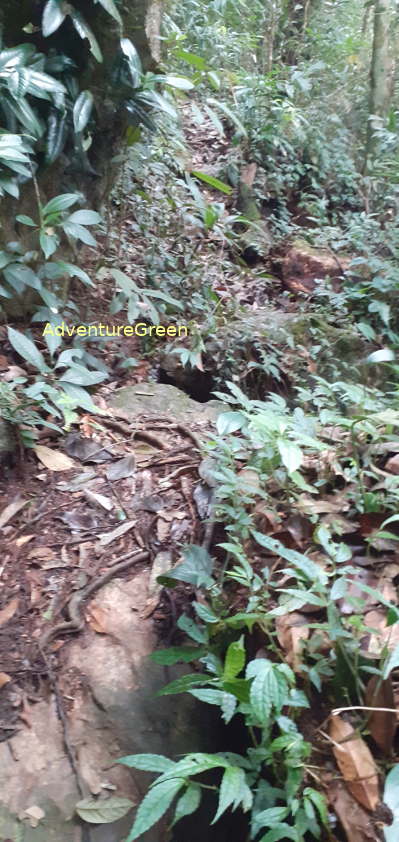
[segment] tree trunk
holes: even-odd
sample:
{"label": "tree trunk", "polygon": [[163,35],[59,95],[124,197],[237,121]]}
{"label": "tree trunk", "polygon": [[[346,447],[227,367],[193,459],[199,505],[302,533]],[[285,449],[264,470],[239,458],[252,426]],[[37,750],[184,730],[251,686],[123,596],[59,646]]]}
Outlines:
{"label": "tree trunk", "polygon": [[375,0],[374,13],[372,57],[371,61],[370,76],[369,111],[365,157],[365,172],[368,172],[371,168],[378,141],[376,130],[381,125],[388,112],[390,96],[391,63],[389,37],[391,17],[391,0]]}

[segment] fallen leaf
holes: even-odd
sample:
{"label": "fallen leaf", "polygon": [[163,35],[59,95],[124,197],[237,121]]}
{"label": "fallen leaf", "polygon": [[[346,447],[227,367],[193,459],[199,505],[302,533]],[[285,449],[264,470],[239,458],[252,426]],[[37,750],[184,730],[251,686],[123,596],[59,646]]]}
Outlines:
{"label": "fallen leaf", "polygon": [[157,523],[157,538],[160,543],[164,543],[167,539],[169,535],[170,529],[170,524],[162,518],[158,518]]}
{"label": "fallen leaf", "polygon": [[39,823],[45,817],[45,813],[39,806],[33,805],[35,806],[30,807],[24,811],[24,817],[28,818],[30,827],[34,828],[38,827]]}
{"label": "fallen leaf", "polygon": [[0,689],[12,680],[10,676],[6,673],[2,672],[0,672]]}
{"label": "fallen leaf", "polygon": [[102,463],[113,459],[113,454],[104,448],[96,441],[82,437],[79,433],[70,433],[65,440],[65,450],[70,456],[82,462]]}
{"label": "fallen leaf", "polygon": [[334,780],[328,785],[327,795],[328,801],[340,822],[346,835],[347,842],[376,842],[376,838],[373,826],[368,814],[354,799],[346,787],[341,781]]}
{"label": "fallen leaf", "polygon": [[334,743],[339,745],[333,745],[333,752],[339,769],[351,794],[359,803],[369,811],[373,811],[379,802],[379,789],[378,772],[370,751],[363,739],[358,735],[347,721],[337,715],[331,717],[330,723],[329,734]]}
{"label": "fallen leaf", "polygon": [[95,546],[100,549],[108,545],[126,533],[136,525],[137,520],[130,520],[124,522],[113,530],[109,532],[103,533],[99,535],[99,543]]}
{"label": "fallen leaf", "polygon": [[43,445],[38,445],[33,449],[38,458],[46,468],[52,471],[66,471],[76,467],[75,462],[66,455],[60,451],[52,449]]}
{"label": "fallen leaf", "polygon": [[382,651],[385,646],[391,651],[399,644],[399,624],[395,623],[389,626],[387,625],[386,614],[386,609],[379,608],[367,612],[363,618],[365,626],[372,630],[369,635],[362,639],[361,644],[361,649],[363,653],[376,657],[381,655]]}
{"label": "fallen leaf", "polygon": [[108,480],[113,481],[130,477],[134,474],[136,466],[136,460],[134,454],[131,454],[112,463],[106,470],[106,476]]}
{"label": "fallen leaf", "polygon": [[276,618],[276,628],[278,641],[287,654],[286,660],[295,672],[300,672],[302,660],[301,653],[304,640],[308,639],[310,631],[308,626],[308,622],[305,616],[297,612],[293,612]]}
{"label": "fallen leaf", "polygon": [[84,491],[85,496],[88,501],[97,505],[107,511],[112,511],[114,507],[114,502],[110,498],[85,488]]}
{"label": "fallen leaf", "polygon": [[399,474],[399,454],[396,454],[396,455],[392,457],[386,462],[385,469],[387,471],[394,474]]}
{"label": "fallen leaf", "polygon": [[99,634],[107,634],[109,630],[109,616],[107,610],[99,605],[92,604],[86,613],[86,618],[88,624],[92,630]]}
{"label": "fallen leaf", "polygon": [[52,561],[54,558],[54,551],[49,547],[42,546],[38,547],[32,549],[28,554],[27,558],[29,560]]}
{"label": "fallen leaf", "polygon": [[[394,738],[397,726],[397,714],[393,712],[375,710],[375,712],[368,716],[368,727],[374,740],[381,750],[387,755],[391,753]],[[366,687],[365,700],[365,705],[370,707],[383,708],[395,708],[395,702],[391,677],[381,682],[379,676],[372,676]]]}
{"label": "fallen leaf", "polygon": [[4,509],[0,515],[0,528],[4,527],[18,512],[28,504],[29,500],[24,500],[19,496]]}
{"label": "fallen leaf", "polygon": [[100,824],[107,824],[116,821],[122,817],[134,806],[132,801],[128,799],[115,796],[111,796],[109,799],[101,801],[93,798],[86,798],[80,801],[76,805],[76,812],[83,820],[89,823]]}
{"label": "fallen leaf", "polygon": [[21,536],[17,538],[15,542],[18,547],[22,546],[31,541],[31,540],[36,536],[32,534],[32,535]]}
{"label": "fallen leaf", "polygon": [[17,610],[19,605],[19,601],[17,597],[15,597],[6,605],[7,606],[0,611],[0,626],[4,625],[7,622],[14,616]]}

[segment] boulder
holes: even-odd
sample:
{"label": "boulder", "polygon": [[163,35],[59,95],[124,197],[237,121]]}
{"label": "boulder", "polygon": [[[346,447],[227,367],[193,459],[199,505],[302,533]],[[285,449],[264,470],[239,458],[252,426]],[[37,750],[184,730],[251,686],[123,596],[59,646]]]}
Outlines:
{"label": "boulder", "polygon": [[109,400],[110,406],[121,410],[131,418],[146,416],[158,418],[166,416],[173,423],[206,425],[215,420],[225,408],[221,402],[212,400],[205,403],[199,403],[173,385],[149,382],[150,383],[141,383],[119,389],[114,394]]}
{"label": "boulder", "polygon": [[[212,736],[203,736],[210,728],[201,709],[201,720],[197,713],[197,702],[190,696],[156,698],[156,691],[169,680],[182,673],[179,668],[166,675],[165,670],[148,659],[157,644],[152,619],[148,617],[147,602],[149,594],[150,571],[147,567],[124,579],[114,579],[87,605],[85,630],[65,643],[58,655],[61,666],[58,676],[59,689],[67,719],[68,741],[75,755],[83,796],[103,799],[115,795],[129,798],[135,806],[140,802],[151,777],[114,763],[117,758],[127,754],[150,752],[176,757],[185,751],[212,750]],[[80,799],[77,782],[66,753],[63,729],[52,693],[48,697],[25,708],[20,731],[7,742],[0,743],[0,840],[16,840],[18,827],[25,829],[24,842],[87,842],[82,825],[76,818],[75,805]],[[134,818],[133,808],[126,817],[112,824],[90,825],[90,842],[119,842],[127,836]],[[44,814],[36,828],[31,827],[24,811],[37,806]],[[141,837],[146,842],[159,842],[160,826]],[[0,692],[14,692],[9,683]],[[160,833],[163,839],[166,825]]]}

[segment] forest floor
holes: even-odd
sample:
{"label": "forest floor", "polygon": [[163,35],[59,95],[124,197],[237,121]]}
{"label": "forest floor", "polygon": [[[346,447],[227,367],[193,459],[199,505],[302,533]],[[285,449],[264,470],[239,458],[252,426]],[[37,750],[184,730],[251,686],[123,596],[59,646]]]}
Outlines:
{"label": "forest floor", "polygon": [[[109,341],[104,356],[113,378],[97,392],[96,402],[108,414],[96,416],[86,413],[61,442],[45,430],[35,451],[24,455],[18,465],[9,468],[0,483],[1,585],[0,632],[0,740],[10,739],[20,728],[29,727],[29,707],[46,691],[47,657],[55,663],[56,652],[69,644],[63,626],[75,594],[82,590],[82,602],[114,567],[132,558],[145,565],[166,550],[173,564],[181,542],[202,543],[206,537],[207,503],[199,498],[207,492],[201,474],[200,439],[213,434],[211,422],[178,422],[160,406],[159,416],[142,414],[133,420],[112,410],[110,398],[119,387],[142,384],[143,394],[155,382],[173,384],[203,403],[213,397],[212,390],[224,378],[223,350],[231,322],[259,314],[262,321],[268,308],[293,318],[306,312],[319,274],[338,277],[340,269],[326,252],[315,255],[297,248],[295,254],[278,250],[250,267],[231,258],[231,244],[217,228],[207,232],[197,227],[189,213],[172,225],[164,218],[164,184],[154,172],[147,177],[146,190],[152,193],[153,215],[145,232],[137,222],[148,199],[128,195],[118,199],[101,255],[86,255],[86,271],[100,271],[96,294],[85,300],[86,320],[102,321],[112,298],[107,267],[116,263],[140,285],[144,285],[150,259],[157,268],[157,225],[168,228],[160,243],[163,261],[183,268],[188,249],[188,273],[195,255],[197,280],[218,298],[217,316],[222,334],[215,353],[207,343],[198,343],[198,367],[190,376],[164,348],[135,338]],[[347,488],[339,490],[339,482],[316,506],[305,493],[281,519],[258,509],[269,534],[300,552],[311,544],[309,516],[317,512],[325,525],[340,520],[341,532],[353,549],[356,570],[351,593],[341,600],[340,611],[350,614],[359,592],[356,581],[382,592],[385,599],[397,604],[398,561],[395,542],[386,539],[377,563],[370,564],[364,542],[386,517],[374,512],[354,518],[349,512]],[[306,729],[318,757],[318,783],[328,793],[349,842],[381,839],[381,816],[369,816],[328,769],[324,777],[321,767],[331,755],[330,747],[319,741],[325,711],[320,708],[309,715]],[[195,127],[184,114],[187,168],[216,175],[225,157],[229,139],[220,136],[210,122]],[[143,608],[143,616],[152,616],[162,639],[173,639],[177,600],[189,597],[189,589],[168,599],[158,587]],[[300,357],[303,368],[314,373],[319,363],[302,348],[284,346],[280,380],[271,372],[256,386],[261,393],[267,383],[283,394],[295,378],[294,367]],[[288,661],[295,666],[304,634],[298,631],[312,616],[312,605],[279,626],[278,639]],[[367,597],[364,623],[385,634],[385,618],[377,597]],[[231,356],[229,372],[238,360],[238,378],[244,388],[250,365],[259,363],[258,351],[250,347],[244,358]],[[392,713],[374,725],[374,741],[380,746],[395,732],[398,715]],[[101,617],[91,615],[89,602],[79,609],[92,630],[102,635]],[[4,374],[19,362],[5,341],[0,363]],[[201,195],[208,205],[220,198],[210,186],[201,186]],[[369,655],[376,646],[371,629],[362,644]],[[128,369],[120,367],[126,357],[135,358],[137,364]],[[348,824],[349,812],[356,811],[355,831]],[[310,469],[321,474],[326,464],[321,461]],[[378,463],[380,472],[386,469],[386,453]],[[396,692],[385,707],[399,704]],[[227,201],[225,213],[233,212],[233,199]],[[112,318],[112,324],[124,323],[120,313]],[[171,190],[185,192],[177,179]],[[253,564],[266,561],[262,553]],[[128,565],[121,575],[129,578]]]}

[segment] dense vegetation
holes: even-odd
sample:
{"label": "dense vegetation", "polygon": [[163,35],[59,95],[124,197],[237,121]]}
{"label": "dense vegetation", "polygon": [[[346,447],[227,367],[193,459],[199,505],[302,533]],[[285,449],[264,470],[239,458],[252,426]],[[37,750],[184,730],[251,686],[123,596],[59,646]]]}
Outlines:
{"label": "dense vegetation", "polygon": [[[155,323],[191,322],[189,338],[171,342],[160,364],[171,379],[195,394],[193,383],[206,383],[226,405],[204,459],[214,487],[215,547],[186,546],[182,561],[162,582],[167,588],[183,581],[197,596],[178,621],[180,643],[153,655],[158,664],[194,663],[192,671],[163,689],[164,694],[188,692],[202,702],[218,706],[226,726],[236,717],[245,724],[247,742],[241,753],[192,754],[174,761],[154,754],[126,757],[120,763],[158,775],[138,810],[128,842],[141,837],[175,802],[174,823],[196,812],[203,794],[215,799],[215,823],[229,810],[240,810],[245,816],[245,838],[257,842],[379,839],[394,842],[399,828],[394,681],[399,655],[394,643],[399,614],[393,585],[386,596],[384,566],[396,563],[399,490],[397,356],[399,346],[398,99],[396,58],[399,18],[392,1],[193,0],[166,4],[154,59],[144,32],[144,4],[135,4],[135,26],[118,0],[66,4],[60,0],[4,5],[0,66],[0,188],[3,202],[0,300],[9,345],[31,372],[0,384],[0,417],[16,430],[24,448],[33,444],[43,424],[61,431],[77,421],[81,409],[96,413],[95,387],[111,374],[88,337],[42,336],[43,325],[91,323],[98,288],[107,279],[102,312]],[[349,792],[363,814],[363,838],[344,823],[351,801],[340,807],[332,774],[324,769],[324,753],[332,750]],[[145,340],[141,352],[159,364],[159,347]],[[351,709],[349,718],[330,714],[341,705]],[[380,817],[374,813],[382,798],[389,809]],[[133,374],[138,360],[124,361]]]}

